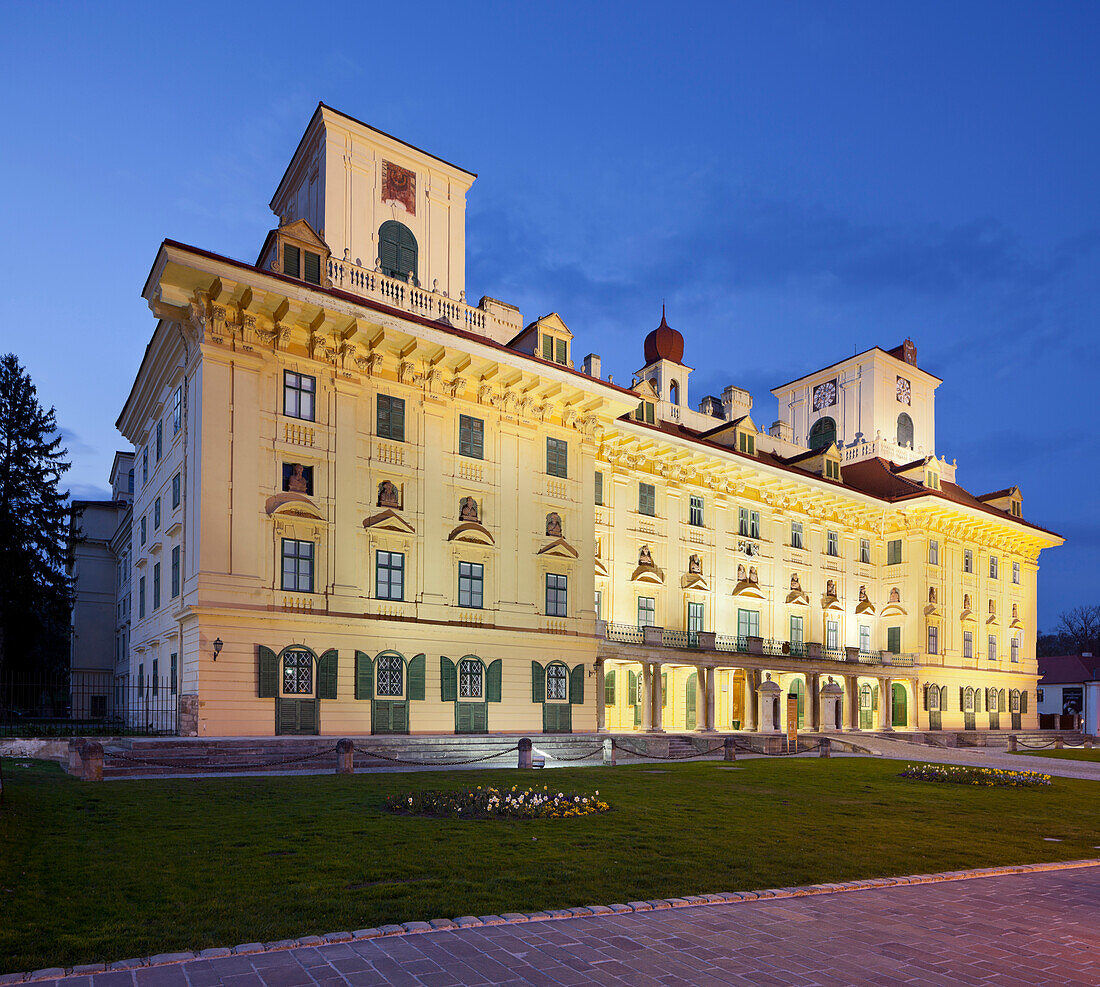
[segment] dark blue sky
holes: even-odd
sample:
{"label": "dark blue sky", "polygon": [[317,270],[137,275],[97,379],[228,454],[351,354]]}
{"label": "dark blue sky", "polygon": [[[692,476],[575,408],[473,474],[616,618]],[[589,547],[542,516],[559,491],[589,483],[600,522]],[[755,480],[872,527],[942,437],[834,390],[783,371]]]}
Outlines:
{"label": "dark blue sky", "polygon": [[766,426],[777,414],[768,388],[867,346],[915,339],[921,365],[945,379],[937,394],[938,452],[959,461],[958,481],[977,493],[1019,483],[1027,517],[1068,537],[1067,546],[1044,555],[1040,577],[1040,625],[1049,628],[1064,607],[1100,601],[1096,344],[1100,289],[1100,5],[1093,3],[1000,3],[435,4],[187,4],[8,4],[0,47],[5,143],[0,169],[7,234],[0,240],[0,347],[16,351],[58,412],[72,453],[74,495],[99,495],[120,438],[113,427],[154,322],[139,293],[161,238],[169,236],[252,261],[273,219],[265,206],[319,99],[481,174],[469,197],[467,291],[516,302],[529,319],[555,309],[620,382],[641,365],[641,338],[659,320],[661,300],[686,338],[693,399],[734,382],[755,394],[755,419]]}

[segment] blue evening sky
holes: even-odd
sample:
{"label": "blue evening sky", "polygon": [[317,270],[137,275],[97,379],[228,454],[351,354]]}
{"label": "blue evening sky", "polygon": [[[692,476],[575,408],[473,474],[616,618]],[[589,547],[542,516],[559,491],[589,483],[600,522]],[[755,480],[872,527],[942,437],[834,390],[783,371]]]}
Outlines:
{"label": "blue evening sky", "polygon": [[937,452],[959,460],[958,481],[976,493],[1019,483],[1026,517],[1067,536],[1067,546],[1043,555],[1040,579],[1040,627],[1052,628],[1062,608],[1100,601],[1096,318],[1100,309],[1100,5],[1093,3],[999,3],[851,3],[255,4],[7,3],[0,43],[5,144],[0,163],[7,234],[0,241],[0,351],[15,350],[58,415],[71,451],[73,496],[103,496],[113,451],[124,444],[113,427],[155,322],[139,294],[160,240],[169,236],[252,262],[273,219],[266,204],[319,99],[480,174],[469,196],[467,293],[511,300],[529,319],[556,309],[577,336],[576,355],[597,351],[618,382],[641,366],[641,342],[667,301],[670,323],[685,334],[693,400],[733,382],[754,393],[756,421],[766,427],[777,415],[768,388],[871,345],[890,347],[911,335],[922,366],[939,376]]}

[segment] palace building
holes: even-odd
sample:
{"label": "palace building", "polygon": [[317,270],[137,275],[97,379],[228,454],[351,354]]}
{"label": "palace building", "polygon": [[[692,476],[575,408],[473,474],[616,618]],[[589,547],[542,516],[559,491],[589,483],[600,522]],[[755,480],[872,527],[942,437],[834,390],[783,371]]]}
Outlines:
{"label": "palace building", "polygon": [[777,730],[780,697],[794,695],[804,730],[1028,729],[1036,727],[1036,581],[1040,551],[1063,541],[1025,518],[1018,486],[976,497],[956,482],[956,465],[938,453],[934,402],[940,379],[920,366],[913,342],[874,348],[776,387],[780,420],[762,428],[748,393],[732,384],[719,395],[691,395],[692,354],[665,314],[645,339],[631,387],[612,383],[555,311],[529,321],[512,305],[486,296],[472,305],[465,285],[465,202],[476,175],[320,104],[269,204],[278,220],[251,264],[167,239],[160,246],[143,293],[158,322],[117,425],[134,448],[128,674],[172,669],[182,735],[208,735]]}

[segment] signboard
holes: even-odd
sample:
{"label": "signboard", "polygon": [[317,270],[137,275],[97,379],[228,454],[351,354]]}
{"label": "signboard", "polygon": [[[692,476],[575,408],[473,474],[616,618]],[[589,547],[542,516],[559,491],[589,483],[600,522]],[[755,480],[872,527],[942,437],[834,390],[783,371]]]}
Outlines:
{"label": "signboard", "polygon": [[789,694],[786,698],[786,728],[789,750],[797,750],[798,705],[798,696]]}

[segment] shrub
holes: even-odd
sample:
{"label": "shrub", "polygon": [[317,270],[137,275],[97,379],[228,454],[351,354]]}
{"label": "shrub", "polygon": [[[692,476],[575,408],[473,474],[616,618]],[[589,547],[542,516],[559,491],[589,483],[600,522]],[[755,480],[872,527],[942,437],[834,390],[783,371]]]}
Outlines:
{"label": "shrub", "polygon": [[503,790],[492,787],[477,786],[473,789],[448,792],[440,791],[423,791],[388,796],[384,804],[386,810],[400,814],[446,818],[469,819],[511,818],[524,819],[549,818],[571,818],[609,811],[609,804],[600,800],[598,789],[593,796],[564,792],[551,793],[545,786],[541,789],[522,789],[517,786]]}
{"label": "shrub", "polygon": [[1012,787],[1017,788],[1047,786],[1051,785],[1051,776],[1032,771],[1017,771],[979,767],[922,764],[907,766],[900,776],[905,779],[994,787]]}

